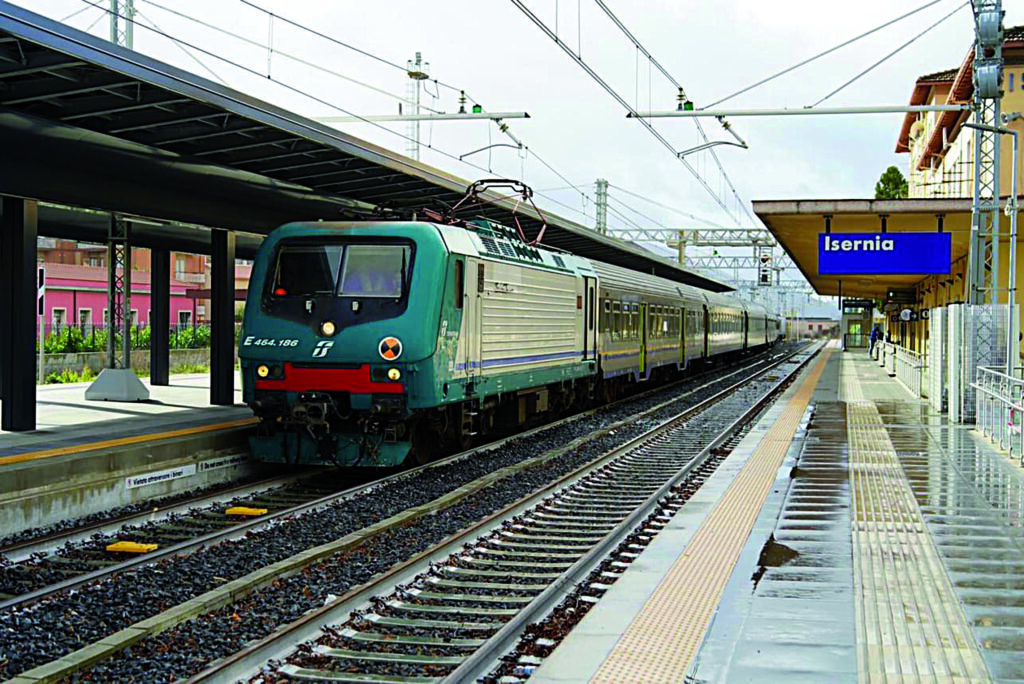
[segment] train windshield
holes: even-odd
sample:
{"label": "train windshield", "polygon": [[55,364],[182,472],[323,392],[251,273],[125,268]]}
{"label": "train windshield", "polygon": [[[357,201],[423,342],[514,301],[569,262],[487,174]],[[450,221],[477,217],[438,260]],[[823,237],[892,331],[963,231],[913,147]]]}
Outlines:
{"label": "train windshield", "polygon": [[271,294],[276,297],[327,295],[358,297],[402,298],[407,289],[411,263],[411,247],[407,245],[330,244],[322,245],[283,246],[279,252]]}
{"label": "train windshield", "polygon": [[392,245],[352,245],[347,248],[339,295],[344,296],[397,298],[402,296],[406,288],[411,251],[408,246]]}

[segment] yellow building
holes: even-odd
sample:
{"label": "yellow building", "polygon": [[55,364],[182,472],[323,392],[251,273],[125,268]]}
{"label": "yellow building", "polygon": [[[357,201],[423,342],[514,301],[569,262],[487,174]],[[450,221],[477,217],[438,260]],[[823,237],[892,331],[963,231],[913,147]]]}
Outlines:
{"label": "yellow building", "polygon": [[[972,197],[973,193],[974,131],[961,127],[973,115],[968,112],[928,112],[924,113],[908,113],[904,119],[895,152],[909,154],[908,184],[910,198]],[[910,105],[962,104],[971,102],[973,94],[973,47],[958,68],[925,75],[917,79],[910,98]],[[1002,112],[1024,112],[1024,25],[1005,30],[1004,63]],[[1000,191],[1004,197],[1011,193],[1012,156],[1010,136],[1002,136]],[[1024,121],[1018,120],[1010,126],[1024,135]],[[1018,177],[1024,172],[1019,166]]]}

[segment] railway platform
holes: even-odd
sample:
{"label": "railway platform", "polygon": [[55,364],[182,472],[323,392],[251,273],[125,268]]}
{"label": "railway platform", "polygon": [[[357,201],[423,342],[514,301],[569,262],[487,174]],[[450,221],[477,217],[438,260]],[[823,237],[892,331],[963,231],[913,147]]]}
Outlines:
{"label": "railway platform", "polygon": [[209,405],[209,374],[173,376],[170,386],[152,387],[150,401],[133,403],[85,401],[85,384],[54,385],[39,387],[37,397],[40,418],[36,430],[25,432],[0,432],[0,528],[7,534],[122,505],[214,483],[255,467],[247,458],[247,436],[255,422],[251,410],[241,404],[240,390],[235,390],[236,406]]}
{"label": "railway platform", "polygon": [[679,511],[531,677],[531,683],[648,681],[735,682],[1024,681],[1024,470],[965,425],[952,424],[886,374],[866,353],[829,348],[766,414],[688,504]]}

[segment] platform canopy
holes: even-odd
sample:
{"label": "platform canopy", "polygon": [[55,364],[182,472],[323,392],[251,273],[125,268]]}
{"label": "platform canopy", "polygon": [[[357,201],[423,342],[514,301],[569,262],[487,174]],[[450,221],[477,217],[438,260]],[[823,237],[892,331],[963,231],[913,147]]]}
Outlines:
{"label": "platform canopy", "polygon": [[[406,213],[426,207],[443,210],[459,201],[470,182],[341,132],[330,127],[0,0],[0,182],[0,193],[56,203],[262,235],[284,223],[297,220],[335,219],[390,209]],[[726,285],[689,271],[636,245],[605,236],[564,218],[544,212],[547,222],[544,244],[580,255],[716,291],[733,289]],[[512,222],[516,203],[492,192],[476,214],[507,224]],[[518,215],[528,236],[535,236],[541,225],[534,209],[518,205]],[[142,223],[132,231],[143,242],[149,229]]]}
{"label": "platform canopy", "polygon": [[819,295],[840,295],[840,281],[843,296],[880,298],[885,296],[888,288],[912,288],[929,276],[921,275],[822,275],[818,273],[819,234],[826,232],[827,223],[832,234],[838,237],[845,233],[914,232],[946,232],[951,234],[951,263],[965,258],[969,248],[971,224],[971,200],[963,198],[951,199],[845,200],[754,200],[754,211],[798,267]]}

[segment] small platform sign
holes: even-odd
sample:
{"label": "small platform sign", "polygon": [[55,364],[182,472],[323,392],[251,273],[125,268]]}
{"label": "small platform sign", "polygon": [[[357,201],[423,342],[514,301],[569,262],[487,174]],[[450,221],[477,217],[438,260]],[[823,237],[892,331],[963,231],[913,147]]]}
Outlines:
{"label": "small platform sign", "polygon": [[926,233],[837,233],[819,234],[818,273],[822,275],[914,275],[949,274],[951,269],[951,235],[947,233],[930,232]]}

